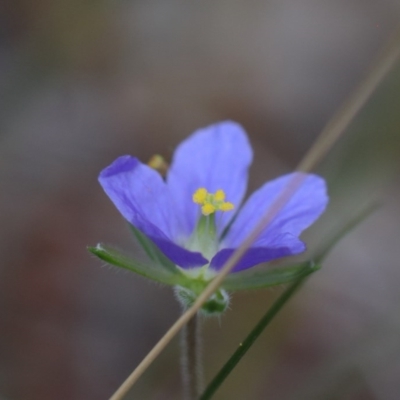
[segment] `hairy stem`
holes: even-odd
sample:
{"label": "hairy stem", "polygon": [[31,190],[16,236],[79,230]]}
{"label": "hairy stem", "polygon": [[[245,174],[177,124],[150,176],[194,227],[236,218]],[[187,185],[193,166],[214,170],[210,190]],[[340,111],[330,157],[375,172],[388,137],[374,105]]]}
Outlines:
{"label": "hairy stem", "polygon": [[202,358],[201,323],[198,312],[192,319],[190,319],[182,331],[181,344],[181,367],[185,400],[196,400],[203,389],[203,373]]}

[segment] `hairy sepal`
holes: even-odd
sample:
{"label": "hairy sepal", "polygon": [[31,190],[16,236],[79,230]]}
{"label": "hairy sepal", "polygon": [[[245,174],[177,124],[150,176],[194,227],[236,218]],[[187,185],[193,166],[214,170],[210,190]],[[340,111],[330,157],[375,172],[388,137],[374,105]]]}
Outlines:
{"label": "hairy sepal", "polygon": [[289,283],[320,269],[320,265],[310,262],[306,262],[298,265],[255,271],[248,270],[248,271],[234,273],[229,275],[225,280],[221,286],[228,291],[235,291],[257,289],[270,287]]}
{"label": "hairy sepal", "polygon": [[132,256],[128,256],[113,248],[100,243],[95,247],[88,247],[88,251],[95,255],[103,261],[114,266],[128,270],[148,279],[164,284],[173,286],[178,285],[187,285],[188,278],[182,273],[180,269],[173,264],[164,264],[151,259],[147,261]]}

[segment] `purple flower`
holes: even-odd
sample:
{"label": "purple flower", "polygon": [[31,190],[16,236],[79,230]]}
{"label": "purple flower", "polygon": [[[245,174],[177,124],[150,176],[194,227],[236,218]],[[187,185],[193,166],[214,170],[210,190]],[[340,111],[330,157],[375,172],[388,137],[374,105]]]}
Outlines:
{"label": "purple flower", "polygon": [[[125,219],[151,239],[168,258],[183,269],[203,268],[218,271],[235,250],[254,228],[280,193],[297,172],[285,175],[265,184],[250,196],[241,208],[247,185],[248,169],[252,159],[252,151],[245,132],[237,123],[228,121],[215,124],[197,131],[177,147],[165,181],[158,172],[132,156],[121,156],[100,173],[99,180],[104,190]],[[325,182],[320,176],[307,174],[298,190],[264,230],[236,266],[234,271],[244,270],[263,262],[301,253],[305,250],[305,245],[299,238],[300,233],[311,225],[324,211],[328,201]]]}

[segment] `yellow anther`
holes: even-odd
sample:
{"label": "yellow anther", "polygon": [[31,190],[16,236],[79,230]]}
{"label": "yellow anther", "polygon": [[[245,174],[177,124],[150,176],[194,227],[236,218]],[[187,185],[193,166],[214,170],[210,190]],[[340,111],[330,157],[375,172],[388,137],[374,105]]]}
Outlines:
{"label": "yellow anther", "polygon": [[224,191],[220,189],[221,190],[217,190],[214,195],[214,198],[216,202],[222,202],[224,201],[226,196]]}
{"label": "yellow anther", "polygon": [[213,194],[208,192],[206,188],[198,188],[192,197],[194,203],[201,205],[202,214],[207,216],[217,211],[229,211],[233,209],[234,205],[230,202],[225,202],[226,195],[224,191],[220,189]]}
{"label": "yellow anther", "polygon": [[148,162],[147,165],[153,169],[157,170],[162,176],[165,176],[168,170],[168,164],[161,155],[153,155]]}
{"label": "yellow anther", "polygon": [[234,207],[233,203],[229,202],[225,202],[223,203],[219,206],[219,210],[224,211],[229,211],[234,209]]}
{"label": "yellow anther", "polygon": [[202,204],[201,205],[205,203],[208,193],[206,189],[204,188],[200,188],[196,190],[196,191],[193,195],[193,199],[194,203],[198,204]]}
{"label": "yellow anther", "polygon": [[202,214],[206,216],[211,214],[215,212],[216,210],[215,206],[214,205],[210,203],[206,203],[201,207],[202,213]]}

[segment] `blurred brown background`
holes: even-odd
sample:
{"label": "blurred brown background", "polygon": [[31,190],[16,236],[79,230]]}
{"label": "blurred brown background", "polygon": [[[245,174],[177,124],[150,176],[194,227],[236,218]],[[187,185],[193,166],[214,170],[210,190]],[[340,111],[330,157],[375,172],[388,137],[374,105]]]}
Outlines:
{"label": "blurred brown background", "polygon": [[[247,129],[255,151],[249,189],[294,168],[328,120],[365,74],[400,20],[399,0],[281,0],[277,1],[87,0],[4,0],[0,2],[0,394],[2,400],[76,400],[107,399],[181,313],[171,291],[107,266],[89,256],[84,247],[101,241],[129,249],[131,241],[127,226],[97,184],[97,173],[120,154],[133,154],[145,161],[155,152],[170,157],[177,143],[197,128],[222,119],[235,119]],[[253,348],[214,398],[218,399],[349,400],[396,400],[400,398],[400,290],[400,189],[398,180],[400,148],[400,65],[381,86],[346,134],[317,171],[329,179],[332,206],[324,217],[307,235],[311,249],[324,241],[325,234],[350,218],[359,208],[377,198],[382,204],[380,209],[338,245],[325,264]],[[220,319],[207,320],[205,330],[206,379],[211,378],[278,294],[280,289],[234,295],[230,311]],[[134,387],[128,399],[177,399],[180,395],[178,339],[174,341]]]}

